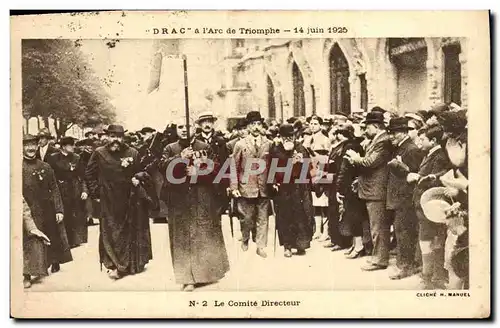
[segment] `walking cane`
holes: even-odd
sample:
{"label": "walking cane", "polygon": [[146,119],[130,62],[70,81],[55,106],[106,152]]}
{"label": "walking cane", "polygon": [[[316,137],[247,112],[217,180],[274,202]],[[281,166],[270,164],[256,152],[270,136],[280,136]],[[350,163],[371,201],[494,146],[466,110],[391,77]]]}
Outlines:
{"label": "walking cane", "polygon": [[231,235],[234,242],[234,226],[233,222],[234,208],[234,198],[231,198],[230,203],[230,210],[229,215],[230,225]]}
{"label": "walking cane", "polygon": [[276,214],[274,206],[274,200],[271,199],[270,202],[271,207],[273,216],[275,220],[274,233],[274,258],[276,254],[277,236],[277,227],[276,220],[277,222],[276,215]]}

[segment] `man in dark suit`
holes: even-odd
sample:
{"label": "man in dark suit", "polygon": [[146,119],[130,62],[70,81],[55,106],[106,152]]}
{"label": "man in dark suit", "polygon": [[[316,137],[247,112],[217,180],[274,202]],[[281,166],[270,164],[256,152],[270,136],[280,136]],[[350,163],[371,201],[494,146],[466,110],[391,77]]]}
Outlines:
{"label": "man in dark suit", "polygon": [[241,225],[242,235],[242,250],[247,252],[251,229],[256,225],[256,234],[257,254],[262,257],[268,257],[263,248],[267,247],[269,203],[267,186],[268,165],[271,142],[261,134],[263,119],[258,111],[252,111],[247,114],[246,119],[248,126],[249,135],[236,143],[233,154],[234,166],[236,169],[235,179],[231,179],[231,190],[234,197],[238,199],[238,210],[242,215]]}
{"label": "man in dark suit", "polygon": [[233,153],[235,144],[240,140],[245,137],[247,136],[246,125],[245,118],[240,118],[242,119],[239,119],[234,127],[234,132],[235,130],[236,137],[227,142],[227,145],[228,151],[230,155]]}
{"label": "man in dark suit", "polygon": [[52,137],[50,132],[47,128],[43,128],[45,129],[40,130],[38,135],[39,141],[38,150],[37,148],[36,154],[36,158],[41,160],[45,162],[47,162],[48,158],[54,153],[56,153],[60,151],[49,143],[49,141]]}
{"label": "man in dark suit", "polygon": [[397,268],[395,272],[390,275],[390,279],[397,280],[413,275],[418,267],[415,256],[418,237],[418,223],[412,203],[413,185],[407,182],[407,175],[411,172],[417,171],[423,157],[423,153],[415,144],[408,135],[409,127],[407,117],[398,117],[390,120],[387,130],[392,144],[394,148],[394,157],[389,163],[389,173],[387,191],[387,199],[386,206],[388,210],[393,211],[394,217],[394,225],[397,244]]}
{"label": "man in dark suit", "polygon": [[347,151],[346,155],[349,161],[360,168],[360,173],[358,181],[358,195],[360,199],[365,201],[370,223],[373,246],[372,256],[367,265],[363,266],[361,270],[368,271],[387,269],[389,258],[390,224],[386,211],[386,199],[388,172],[387,164],[391,157],[391,146],[388,135],[385,130],[384,117],[382,113],[374,111],[367,114],[366,119],[363,123],[367,126],[365,134],[372,141],[366,146],[364,158],[352,150]]}

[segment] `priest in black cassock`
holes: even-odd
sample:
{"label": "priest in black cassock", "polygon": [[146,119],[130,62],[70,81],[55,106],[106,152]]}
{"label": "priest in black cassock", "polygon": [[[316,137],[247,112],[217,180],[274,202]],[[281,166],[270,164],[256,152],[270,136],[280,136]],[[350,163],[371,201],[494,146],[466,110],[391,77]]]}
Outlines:
{"label": "priest in black cassock", "polygon": [[[47,256],[46,260],[41,259],[43,252],[39,253],[37,261],[25,266],[25,281],[29,281],[29,276],[43,276],[47,275],[48,265],[51,265],[51,270],[53,273],[60,270],[60,264],[72,261],[72,257],[63,221],[64,215],[63,204],[53,171],[49,164],[42,161],[36,157],[38,137],[26,134],[23,138],[23,153],[22,174],[23,196],[30,209],[33,220],[37,228],[50,238],[51,244],[47,251]],[[32,242],[28,242],[25,247],[35,247]]]}
{"label": "priest in black cassock", "polygon": [[102,216],[100,226],[99,251],[101,264],[111,271],[110,278],[119,279],[128,274],[135,274],[143,271],[145,266],[152,258],[149,218],[136,214],[144,212],[137,208],[150,205],[154,207],[155,203],[151,198],[155,196],[147,193],[137,175],[140,171],[140,164],[138,160],[138,151],[124,144],[123,139],[125,131],[121,125],[110,125],[105,131],[108,136],[107,143],[103,146],[97,148],[92,155],[88,163],[85,175],[91,198],[100,200]]}
{"label": "priest in black cassock", "polygon": [[85,202],[87,199],[88,193],[86,185],[84,181],[84,164],[81,160],[79,155],[75,154],[74,150],[75,140],[73,137],[64,137],[60,139],[61,150],[50,155],[47,162],[50,164],[54,171],[63,202],[64,210],[64,222],[69,242],[71,249],[87,242],[88,238],[87,220],[85,208]]}

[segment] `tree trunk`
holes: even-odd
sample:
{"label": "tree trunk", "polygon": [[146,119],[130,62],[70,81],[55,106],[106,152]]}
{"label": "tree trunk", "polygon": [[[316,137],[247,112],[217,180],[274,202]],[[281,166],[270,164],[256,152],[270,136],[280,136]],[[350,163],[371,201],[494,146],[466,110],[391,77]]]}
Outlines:
{"label": "tree trunk", "polygon": [[56,135],[58,140],[62,137],[64,137],[69,127],[68,128],[69,123],[65,122],[66,121],[60,119],[56,119],[55,121]]}
{"label": "tree trunk", "polygon": [[[45,128],[49,129],[50,132],[49,124],[49,118],[47,117],[42,117],[43,122],[44,124],[44,128]],[[37,116],[38,124],[40,123],[39,116]],[[39,128],[40,130],[40,126],[39,124]]]}

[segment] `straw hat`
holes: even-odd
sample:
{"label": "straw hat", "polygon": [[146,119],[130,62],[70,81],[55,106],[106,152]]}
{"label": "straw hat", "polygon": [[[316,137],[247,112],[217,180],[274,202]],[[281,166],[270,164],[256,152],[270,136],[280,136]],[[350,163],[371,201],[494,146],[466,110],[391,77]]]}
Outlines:
{"label": "straw hat", "polygon": [[447,218],[446,211],[452,204],[452,200],[444,194],[446,187],[435,187],[429,189],[423,193],[420,200],[423,211],[427,219],[433,222],[438,223],[445,223]]}

